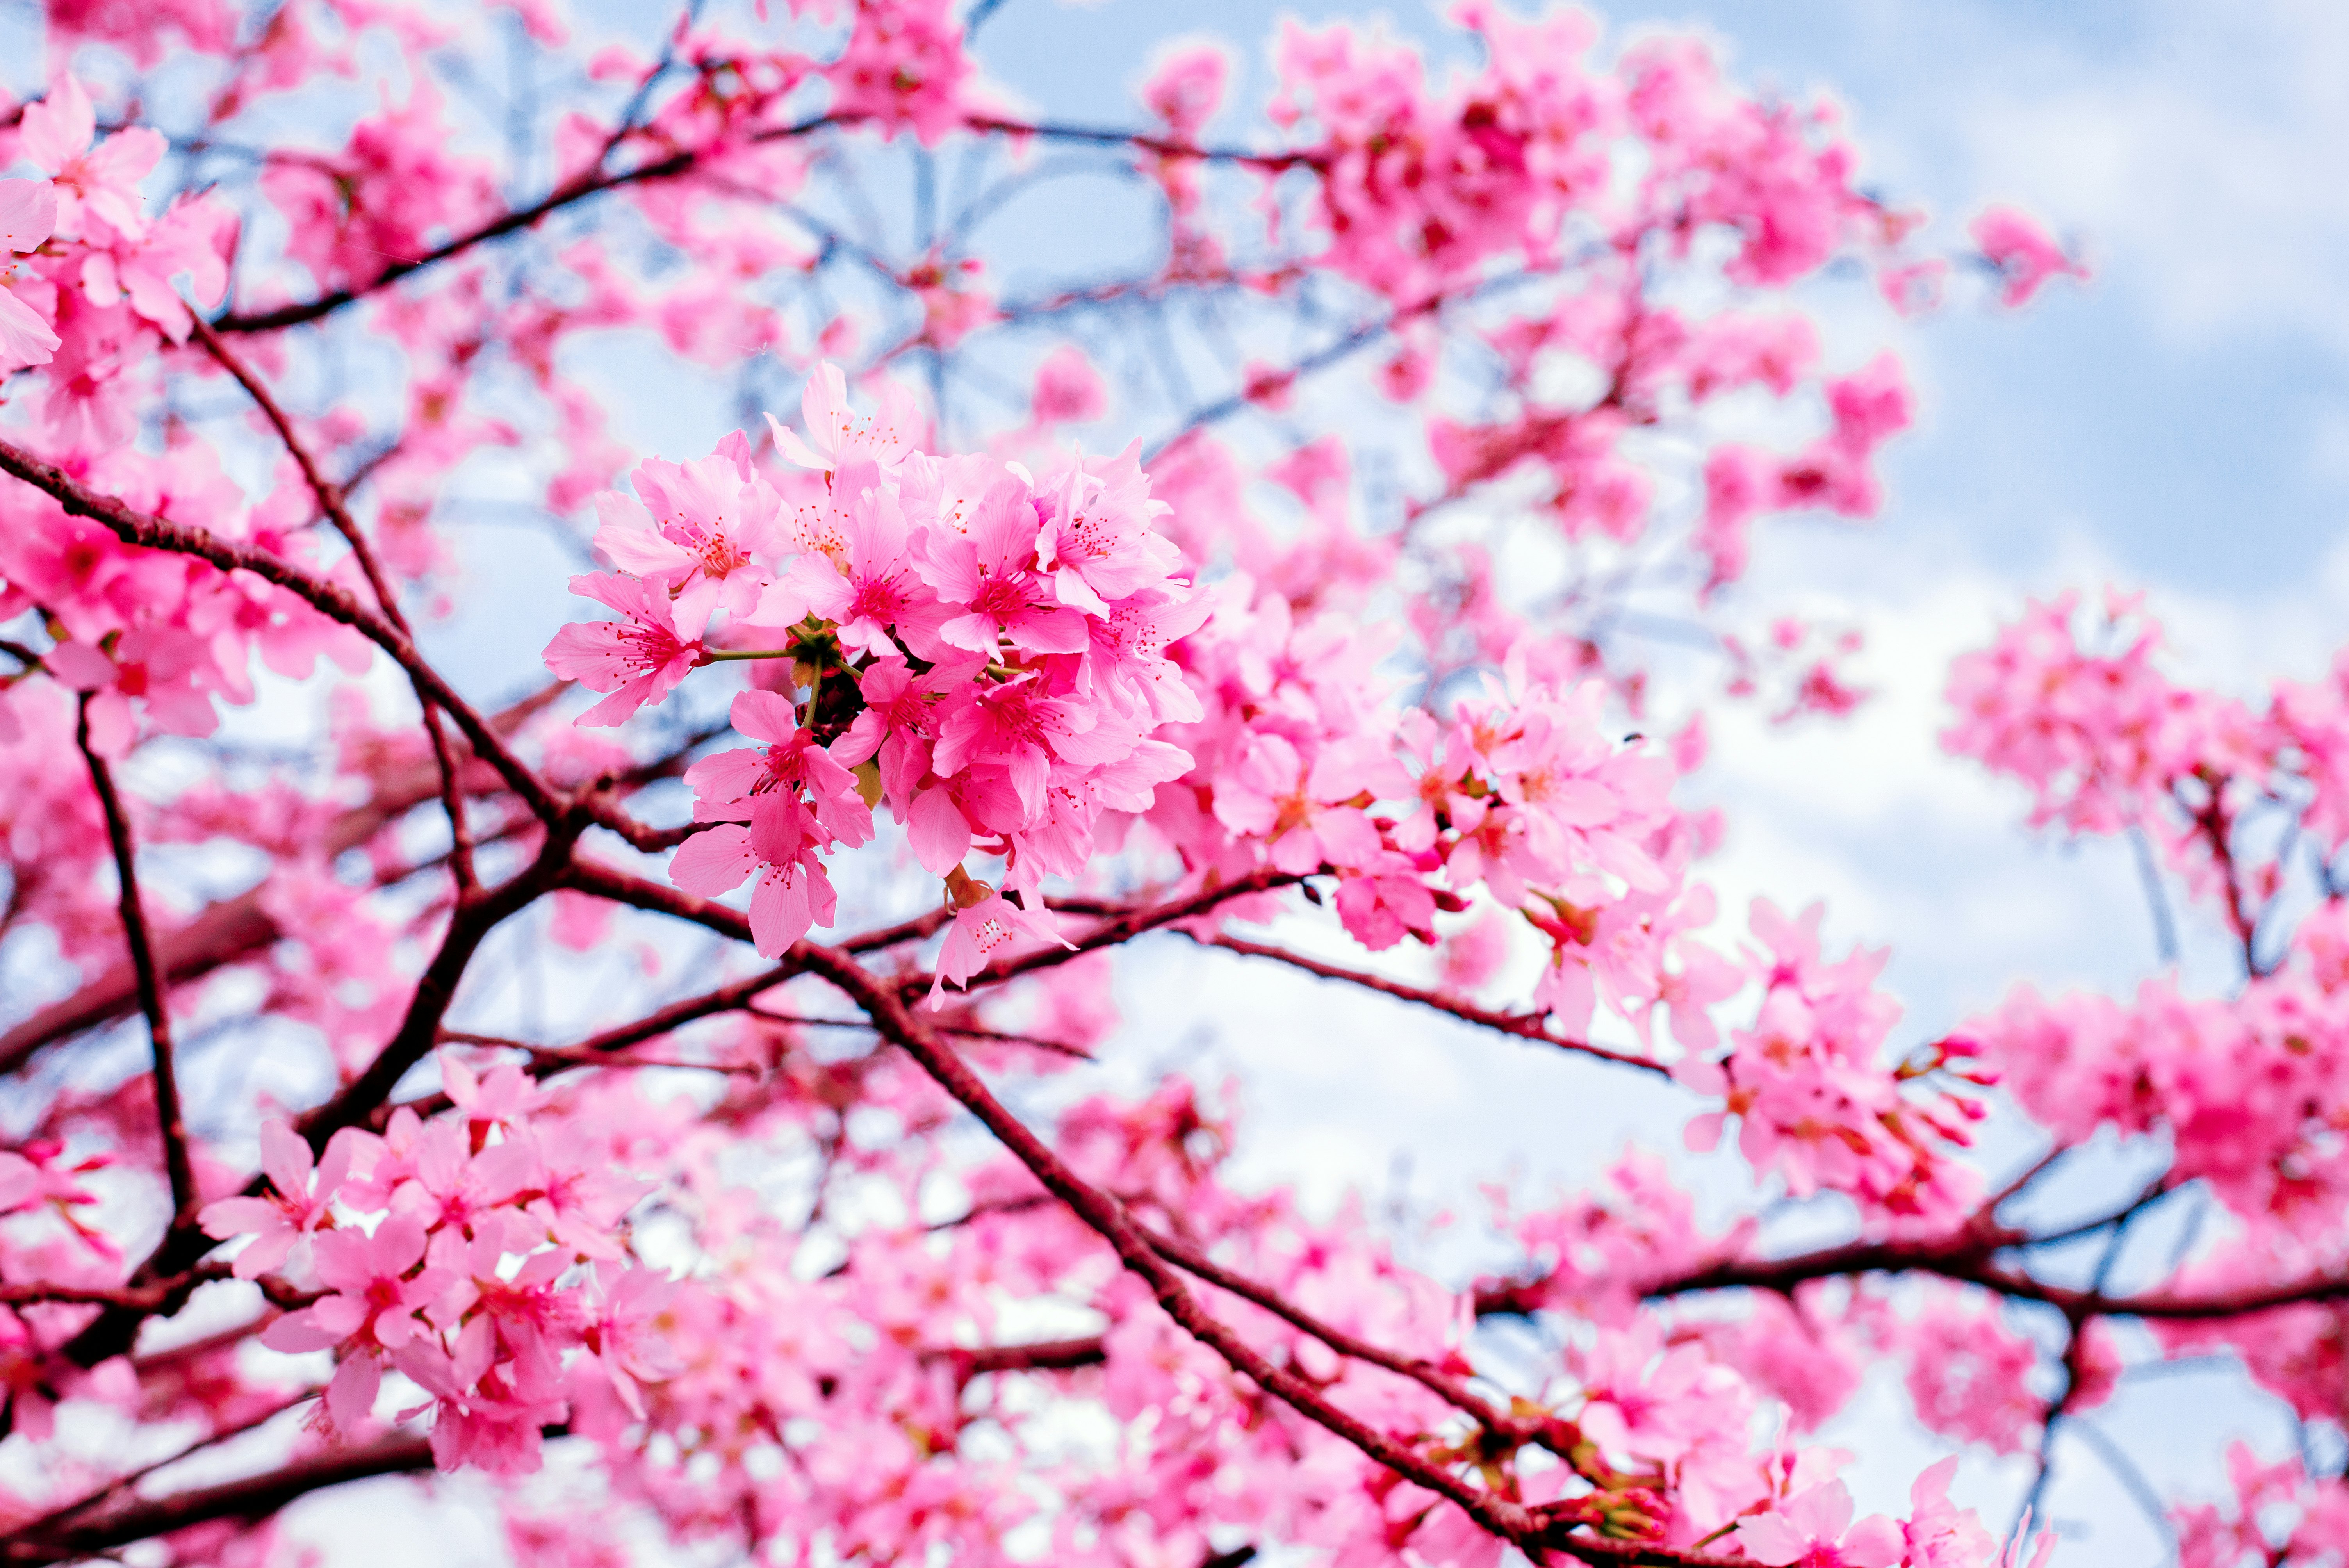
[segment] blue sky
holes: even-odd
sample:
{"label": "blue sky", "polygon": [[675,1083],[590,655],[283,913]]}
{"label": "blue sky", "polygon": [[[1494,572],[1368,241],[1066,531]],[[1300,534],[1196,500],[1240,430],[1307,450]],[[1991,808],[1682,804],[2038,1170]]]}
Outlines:
{"label": "blue sky", "polygon": [[[1989,560],[2022,573],[2045,568],[2075,531],[2097,540],[2130,575],[2231,592],[2278,588],[2320,565],[2349,496],[2349,293],[2338,285],[2349,258],[2349,189],[2327,162],[2349,144],[2349,97],[2336,90],[2349,62],[2349,13],[2320,5],[1916,4],[1902,0],[1753,0],[1744,4],[1615,5],[1602,9],[1611,42],[1633,27],[1702,28],[1721,39],[1738,75],[1793,97],[1827,91],[1847,106],[1873,184],[1954,219],[1994,200],[2022,201],[2085,248],[2099,274],[2092,290],[2054,293],[2022,319],[1943,323],[1931,333],[1929,428],[1891,459],[1903,500],[1926,495],[1963,516],[1966,539]],[[1090,6],[1011,0],[985,24],[979,49],[995,77],[1066,118],[1117,121],[1149,51],[1174,32],[1215,32],[1240,42],[1254,62],[1251,104],[1269,87],[1260,47],[1278,17],[1385,16],[1396,32],[1440,44],[1447,35],[1430,12],[1410,7],[1272,6],[1226,0],[1176,8],[1128,0]]]}

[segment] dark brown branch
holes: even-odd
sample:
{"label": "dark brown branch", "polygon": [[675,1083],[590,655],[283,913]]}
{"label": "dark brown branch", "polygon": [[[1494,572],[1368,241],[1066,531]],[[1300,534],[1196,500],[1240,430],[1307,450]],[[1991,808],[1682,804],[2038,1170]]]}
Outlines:
{"label": "dark brown branch", "polygon": [[48,1305],[108,1306],[151,1313],[205,1279],[226,1277],[225,1268],[195,1271],[188,1275],[145,1284],[117,1287],[84,1287],[31,1282],[0,1284],[0,1305],[14,1306]]}
{"label": "dark brown branch", "polygon": [[139,1481],[204,1450],[260,1428],[299,1405],[316,1398],[323,1390],[315,1387],[234,1424],[218,1429],[168,1456],[123,1473],[103,1486],[18,1527],[17,1534],[36,1538],[54,1533],[58,1522],[102,1505]]}
{"label": "dark brown branch", "polygon": [[1106,1358],[1103,1340],[1097,1336],[1033,1343],[969,1348],[957,1347],[927,1352],[929,1359],[949,1361],[955,1366],[957,1383],[966,1383],[977,1376],[1016,1371],[1071,1370],[1102,1364]]}
{"label": "dark brown branch", "polygon": [[425,659],[407,634],[343,589],[260,549],[222,539],[206,531],[139,512],[117,499],[91,490],[57,467],[8,441],[0,440],[0,469],[50,494],[70,514],[88,517],[104,525],[126,543],[192,556],[224,571],[246,571],[291,592],[327,617],[354,628],[385,651],[436,702],[455,718],[475,750],[543,820],[553,820],[566,812],[569,804],[515,756],[487,722]]}
{"label": "dark brown branch", "polygon": [[1271,1362],[1204,1310],[1147,1235],[1114,1199],[1085,1182],[1044,1142],[1000,1104],[974,1074],[907,1006],[897,988],[868,974],[845,954],[805,944],[810,967],[863,1007],[885,1037],[912,1056],[929,1076],[981,1121],[1046,1187],[1111,1245],[1125,1266],[1146,1283],[1162,1309],[1188,1333],[1218,1353],[1237,1372],[1372,1460],[1455,1503],[1492,1532],[1531,1550],[1543,1532],[1534,1515],[1515,1501],[1476,1488],[1334,1405],[1298,1375]]}
{"label": "dark brown branch", "polygon": [[[2153,1292],[2137,1295],[2113,1295],[2100,1289],[2083,1290],[2054,1284],[1995,1262],[1995,1253],[2039,1240],[2009,1231],[1991,1237],[1971,1233],[1957,1240],[1934,1243],[1855,1243],[1776,1260],[1725,1261],[1648,1288],[1651,1299],[1721,1289],[1761,1289],[1784,1294],[1808,1281],[1870,1274],[1926,1274],[1981,1287],[2010,1298],[2044,1303],[2077,1322],[2098,1316],[2189,1320],[2242,1316],[2289,1305],[2349,1299],[2349,1276],[2326,1274],[2275,1284],[2203,1294]],[[1503,1303],[1514,1293],[1521,1301],[1528,1287],[1517,1284],[1478,1293],[1498,1311],[1521,1310]]]}
{"label": "dark brown branch", "polygon": [[109,766],[90,744],[88,694],[80,698],[76,737],[104,813],[119,882],[119,909],[140,1004],[150,1026],[157,1116],[175,1224],[192,1224],[198,1199],[179,1089],[165,976],[157,958],[139,886],[130,824]]}
{"label": "dark brown branch", "polygon": [[65,1526],[40,1536],[21,1533],[6,1543],[5,1563],[27,1564],[64,1563],[218,1519],[263,1519],[309,1492],[365,1479],[429,1470],[434,1462],[428,1439],[403,1436],[290,1462],[274,1471],[129,1504],[82,1522]]}
{"label": "dark brown branch", "polygon": [[330,1100],[302,1116],[296,1126],[316,1149],[322,1150],[336,1130],[363,1123],[371,1110],[388,1099],[401,1078],[431,1050],[463,975],[480,944],[492,929],[557,885],[569,863],[583,822],[568,821],[550,832],[534,862],[495,889],[458,906],[440,946],[419,977],[398,1029],[366,1068]]}
{"label": "dark brown branch", "polygon": [[[713,149],[684,150],[638,168],[616,174],[590,170],[588,177],[565,183],[529,207],[515,210],[411,259],[398,259],[363,284],[336,290],[312,300],[251,314],[233,312],[215,317],[212,324],[218,332],[238,334],[274,331],[322,318],[416,273],[461,254],[483,243],[533,227],[545,218],[574,203],[623,186],[686,174]],[[801,135],[829,121],[818,121],[801,129]]]}

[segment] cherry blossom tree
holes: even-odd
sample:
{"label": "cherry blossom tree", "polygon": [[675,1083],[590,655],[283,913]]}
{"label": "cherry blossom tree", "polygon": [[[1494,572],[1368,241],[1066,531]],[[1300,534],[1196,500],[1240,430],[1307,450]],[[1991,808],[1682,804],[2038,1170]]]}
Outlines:
{"label": "cherry blossom tree", "polygon": [[[2080,264],[2013,209],[1944,231],[1869,185],[1832,108],[1751,92],[1700,41],[1463,0],[1449,19],[1475,65],[1440,69],[1378,28],[1333,26],[1164,52],[1122,124],[1070,123],[988,80],[972,44],[1001,0],[694,5],[616,43],[556,6],[50,3],[42,88],[6,113],[0,302],[0,850],[5,850],[0,1296],[5,1560],[268,1563],[303,1555],[278,1511],[371,1476],[470,1474],[518,1563],[990,1561],[1232,1568],[1247,1560],[1982,1567],[2044,1560],[2056,1538],[1951,1501],[1959,1445],[2075,1463],[2054,1439],[2134,1369],[2221,1355],[2312,1430],[2343,1424],[2349,1043],[2349,668],[2251,700],[2181,685],[2147,607],[2119,593],[2031,604],[1951,671],[1949,748],[2031,792],[2033,827],[2134,841],[2155,888],[2225,923],[2239,982],[2208,995],[2163,973],[2130,999],[2016,990],[1989,1016],[1920,1029],[1879,984],[1882,952],[1830,948],[1818,908],[1724,911],[1704,875],[1723,820],[1687,802],[1719,704],[1813,723],[1868,721],[1847,630],[1788,614],[1745,581],[1782,517],[1879,513],[1876,457],[1912,412],[1897,359],[1829,354],[1803,301],[1875,290],[1898,312],[2017,308]],[[1227,1180],[1237,1100],[1168,1070],[1121,1092],[1119,977],[1186,943],[1237,975],[1282,968],[1669,1088],[1656,1151],[1734,1145],[1746,1187],[1738,1218],[1708,1224],[1673,1158],[1633,1150],[1588,1191],[1495,1191],[1486,1269],[1422,1268],[1371,1215]],[[2224,1504],[2153,1500],[2193,1568],[2342,1561],[2349,1498],[2337,1473],[2240,1452]],[[522,521],[578,598],[523,690],[466,661],[449,620],[543,603],[467,549],[484,511]],[[1860,1517],[1826,1425],[1884,1366],[1950,1449],[1892,1515]],[[2119,1148],[2153,1171],[2124,1202],[2040,1224],[2037,1194]],[[1845,1238],[1789,1251],[1762,1223],[1774,1202],[1831,1193]],[[2007,1170],[1973,1145],[1992,1110],[2028,1128],[2040,1157]],[[2130,1243],[2190,1204],[2210,1222],[2151,1266]],[[648,405],[696,434],[668,451],[621,438]],[[1657,626],[1709,649],[1693,681]],[[1261,57],[1268,101],[1232,87]]]}

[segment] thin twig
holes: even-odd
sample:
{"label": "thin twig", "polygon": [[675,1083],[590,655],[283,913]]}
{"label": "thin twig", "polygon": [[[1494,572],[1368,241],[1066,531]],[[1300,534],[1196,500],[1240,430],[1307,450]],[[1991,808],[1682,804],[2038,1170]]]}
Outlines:
{"label": "thin twig", "polygon": [[1276,946],[1223,934],[1203,936],[1185,928],[1177,931],[1203,947],[1278,962],[1319,977],[1348,984],[1435,1010],[1462,1021],[1568,1051],[1659,1076],[1670,1077],[1670,1068],[1659,1061],[1549,1033],[1546,1015],[1506,1013],[1484,1008],[1464,999],[1324,962]]}

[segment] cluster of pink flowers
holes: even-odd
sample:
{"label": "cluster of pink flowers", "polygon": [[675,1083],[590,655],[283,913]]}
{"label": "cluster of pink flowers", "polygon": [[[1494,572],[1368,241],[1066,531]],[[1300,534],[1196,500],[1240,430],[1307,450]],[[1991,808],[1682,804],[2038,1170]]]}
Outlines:
{"label": "cluster of pink flowers", "polygon": [[2142,829],[2197,894],[2218,899],[2251,967],[2265,967],[2267,956],[2256,951],[2262,920],[2290,874],[2276,835],[2242,832],[2254,817],[2287,815],[2295,827],[2280,843],[2304,842],[2327,862],[2349,841],[2349,654],[2315,683],[2275,682],[2264,706],[2175,682],[2159,667],[2162,629],[2137,597],[2114,593],[2094,622],[2083,615],[2075,594],[2032,603],[1989,649],[1962,655],[1952,665],[1948,695],[1959,718],[1943,735],[1944,746],[2024,783],[2033,793],[2033,825],[2057,821],[2072,832],[2107,834]]}
{"label": "cluster of pink flowers", "polygon": [[1967,1041],[1943,1040],[1924,1059],[1889,1070],[1881,1057],[1899,1005],[1873,986],[1888,954],[1859,951],[1832,965],[1823,959],[1819,933],[1824,906],[1815,905],[1792,922],[1765,901],[1757,901],[1751,925],[1766,950],[1753,954],[1752,970],[1764,989],[1754,1026],[1733,1032],[1731,1049],[1720,1059],[1692,1054],[1675,1071],[1683,1083],[1725,1099],[1724,1111],[1699,1116],[1687,1129],[1692,1148],[1712,1148],[1727,1115],[1740,1119],[1740,1148],[1757,1171],[1779,1171],[1797,1196],[1824,1188],[1850,1194],[1874,1212],[1942,1227],[1961,1218],[1980,1192],[1980,1172],[1951,1157],[1971,1141],[1967,1125],[1986,1114],[1980,1099],[1948,1087],[1921,1100],[1903,1092],[1908,1080],[1931,1073],[1969,1085],[1996,1082],[1996,1075],[1971,1063],[1976,1049]]}
{"label": "cluster of pink flowers", "polygon": [[[54,639],[42,662],[57,685],[88,696],[93,744],[106,756],[123,756],[143,734],[210,735],[219,725],[215,698],[241,704],[253,698],[254,657],[275,674],[299,679],[310,676],[322,654],[347,671],[362,669],[367,654],[357,633],[328,619],[291,593],[249,574],[191,573],[178,555],[125,544],[99,522],[67,515],[49,497],[14,486],[0,500],[0,620],[38,609]],[[298,480],[250,507],[209,448],[193,445],[158,457],[121,449],[77,465],[81,475],[145,511],[187,508],[207,515],[216,534],[302,562],[318,554]],[[0,718],[0,733],[38,719]]]}
{"label": "cluster of pink flowers", "polygon": [[1148,483],[1133,459],[1072,463],[1040,481],[1018,466],[979,458],[937,458],[916,449],[902,401],[867,420],[851,412],[839,370],[827,365],[808,385],[805,438],[776,426],[778,449],[822,481],[789,516],[739,436],[709,460],[637,469],[638,500],[607,491],[596,545],[623,572],[574,583],[623,612],[623,621],[565,627],[547,650],[551,668],[616,694],[588,717],[613,723],[710,657],[709,617],[722,607],[730,637],[784,643],[803,697],[755,689],[735,698],[735,727],[764,746],[704,758],[690,772],[699,820],[715,823],[679,852],[673,874],[690,892],[719,893],[758,875],[751,913],[761,951],[776,954],[834,911],[823,852],[872,838],[871,803],[887,802],[925,870],[948,879],[958,916],[939,971],[943,982],[967,979],[1011,933],[1050,936],[1045,917],[960,872],[974,846],[1005,860],[1004,890],[1032,897],[1045,877],[1083,875],[1101,813],[1146,810],[1154,789],[1190,767],[1190,757],[1154,734],[1165,721],[1196,716],[1197,703],[1164,651],[1208,610],[1169,542],[1153,531]]}
{"label": "cluster of pink flowers", "polygon": [[248,1239],[233,1263],[239,1279],[274,1274],[297,1287],[315,1278],[314,1300],[268,1325],[261,1342],[281,1352],[334,1351],[336,1365],[321,1408],[336,1431],[349,1436],[369,1427],[387,1370],[403,1375],[433,1414],[433,1454],[443,1470],[470,1464],[497,1473],[539,1468],[542,1428],[563,1420],[587,1380],[641,1415],[640,1381],[665,1377],[672,1362],[656,1323],[671,1287],[664,1275],[636,1265],[617,1238],[620,1222],[647,1188],[614,1167],[611,1145],[566,1118],[533,1118],[548,1097],[513,1066],[478,1077],[447,1053],[440,1064],[453,1109],[426,1120],[406,1107],[394,1111],[381,1136],[349,1128],[334,1134],[322,1158],[285,1122],[262,1124],[265,1195],[216,1200],[201,1215],[208,1235]]}
{"label": "cluster of pink flowers", "polygon": [[2161,632],[2131,598],[2109,597],[2098,624],[2086,628],[2104,651],[2085,647],[2079,598],[2070,593],[2049,601],[2033,601],[1990,649],[1960,656],[1952,667],[1947,697],[1960,717],[1943,738],[1947,748],[2023,781],[2033,790],[2033,824],[2058,821],[2072,831],[2109,833],[2148,819],[2174,783],[2208,759],[2223,758],[2228,772],[2238,771],[2252,759],[2252,718],[2243,706],[2176,686],[2155,665]]}
{"label": "cluster of pink flowers", "polygon": [[[1682,254],[1702,227],[1718,226],[1739,241],[1729,275],[1742,284],[1776,284],[1815,268],[1853,238],[1880,239],[1898,221],[1849,187],[1855,155],[1827,133],[1833,113],[1822,106],[1806,114],[1760,102],[1727,88],[1709,50],[1682,40],[1632,49],[1613,71],[1591,71],[1582,59],[1598,35],[1588,17],[1568,12],[1523,22],[1484,0],[1472,0],[1455,13],[1480,42],[1487,67],[1440,94],[1428,90],[1419,52],[1397,43],[1374,42],[1339,24],[1315,33],[1291,23],[1280,44],[1282,94],[1272,110],[1277,123],[1311,120],[1322,165],[1318,219],[1330,235],[1330,266],[1396,298],[1419,298],[1507,253],[1545,267],[1577,247],[1640,234],[1666,213]],[[1632,138],[1646,154],[1629,194],[1616,189],[1616,145]]]}
{"label": "cluster of pink flowers", "polygon": [[2240,996],[2225,999],[2185,995],[2171,979],[2148,980],[2131,1002],[2085,993],[2049,999],[2024,986],[1994,1013],[1969,1026],[2004,1072],[2006,1087],[2037,1121],[2066,1139],[2084,1139],[2106,1126],[2129,1137],[2162,1136],[2170,1146],[2176,1180],[2200,1180],[2228,1208],[2315,1241],[2330,1234],[2349,1181],[2349,1157],[2328,1095],[2349,1064],[2349,914],[2333,902],[2303,922],[2282,964],[2249,981]]}
{"label": "cluster of pink flowers", "polygon": [[2263,1464],[2247,1443],[2231,1443],[2227,1455],[2228,1479],[2236,1503],[2231,1511],[2209,1503],[2186,1504],[2174,1511],[2180,1568],[2243,1568],[2246,1563],[2334,1561],[2349,1553],[2349,1490],[2339,1478],[2310,1474],[2306,1460],[2298,1456]]}
{"label": "cluster of pink flowers", "polygon": [[92,449],[119,443],[130,434],[135,397],[146,388],[124,374],[142,363],[155,333],[180,344],[191,329],[189,310],[176,285],[184,277],[198,305],[214,309],[223,297],[237,226],[232,208],[208,197],[177,200],[161,212],[149,212],[137,187],[165,151],[163,137],[136,125],[99,139],[92,103],[77,78],[66,74],[46,98],[25,108],[0,155],[32,161],[46,178],[0,181],[0,222],[8,264],[0,271],[0,376],[23,367],[51,366],[46,419],[68,429],[79,425]]}
{"label": "cluster of pink flowers", "polygon": [[[625,618],[565,627],[547,650],[551,667],[611,694],[585,722],[615,722],[714,657],[742,651],[790,665],[788,694],[760,686],[734,696],[733,727],[760,745],[706,756],[687,772],[701,825],[671,862],[679,888],[718,896],[755,877],[749,914],[761,950],[772,956],[837,913],[826,856],[873,840],[873,807],[885,803],[956,913],[937,962],[931,1004],[1015,947],[1065,939],[1040,901],[1047,877],[1083,883],[1106,816],[1120,844],[1137,822],[1197,886],[1263,874],[1335,878],[1334,913],[1366,948],[1436,940],[1435,916],[1480,894],[1520,913],[1550,949],[1535,999],[1571,1036],[1587,1034],[1600,999],[1645,1035],[1661,1006],[1683,1053],[1679,1076],[1724,1106],[1691,1130],[1702,1146],[1734,1115],[1747,1158],[1803,1194],[1830,1185],[1889,1214],[1946,1221],[1973,1196],[1972,1178],[1951,1158],[1979,1105],[1948,1090],[1920,1100],[1907,1081],[1964,1056],[1952,1043],[1919,1068],[1881,1060],[1897,1007],[1870,987],[1882,955],[1820,962],[1816,909],[1799,927],[1761,904],[1754,927],[1768,949],[1741,966],[1697,937],[1714,917],[1710,890],[1685,884],[1692,826],[1668,801],[1674,767],[1644,745],[1609,738],[1601,682],[1534,673],[1556,654],[1521,642],[1500,675],[1444,718],[1393,705],[1373,670],[1386,643],[1332,616],[1299,621],[1288,599],[1235,577],[1208,593],[1184,581],[1132,453],[1108,464],[1073,460],[1047,481],[993,459],[933,457],[916,449],[901,400],[860,417],[829,366],[808,385],[804,436],[774,423],[776,449],[805,473],[792,507],[737,434],[707,460],[641,466],[635,497],[605,492],[596,547],[621,571],[574,582]],[[1723,1053],[1713,1010],[1748,985],[1762,981],[1760,1018]],[[1001,890],[965,869],[973,851],[1002,858]]]}

